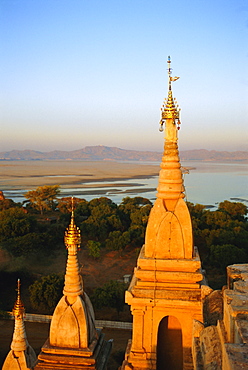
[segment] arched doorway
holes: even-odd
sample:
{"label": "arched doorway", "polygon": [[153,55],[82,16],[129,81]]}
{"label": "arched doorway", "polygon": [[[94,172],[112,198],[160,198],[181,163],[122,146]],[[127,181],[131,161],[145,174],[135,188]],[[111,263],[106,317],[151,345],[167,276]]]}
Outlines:
{"label": "arched doorway", "polygon": [[158,331],[157,342],[157,370],[183,370],[183,361],[182,338],[182,332],[180,323],[176,317],[172,316],[165,316],[161,321],[159,325]]}

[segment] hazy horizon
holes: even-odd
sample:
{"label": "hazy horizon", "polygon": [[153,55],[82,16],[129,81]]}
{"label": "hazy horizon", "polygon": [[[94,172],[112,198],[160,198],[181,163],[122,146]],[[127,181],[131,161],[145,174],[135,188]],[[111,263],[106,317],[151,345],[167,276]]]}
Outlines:
{"label": "hazy horizon", "polygon": [[[123,150],[138,151],[145,151],[158,152],[162,152],[163,148],[155,150],[150,150],[146,149],[144,150],[140,150],[136,148],[132,149],[128,149],[125,147],[109,146],[107,145],[97,144],[95,145],[87,145],[83,147],[69,150],[63,149],[59,149],[55,148],[50,150],[40,150],[28,148],[28,147],[24,149],[18,149],[14,148],[7,150],[0,150],[0,152],[22,151],[30,151],[41,152],[47,153],[55,151],[66,151],[70,152],[74,151],[78,151],[82,150],[87,147],[104,147],[115,148]],[[223,152],[226,150],[213,149],[199,148],[183,149],[179,148],[180,151],[196,151],[201,150],[214,151],[219,152],[219,151]],[[248,152],[248,150],[229,150],[225,152],[240,152],[240,151],[244,152]]]}
{"label": "hazy horizon", "polygon": [[101,144],[134,150],[159,151],[163,149],[163,134],[159,133],[160,108],[167,93],[167,56],[171,56],[172,75],[181,77],[173,85],[173,93],[181,109],[181,129],[179,133],[180,150],[200,149],[226,151],[248,151],[247,106],[247,75],[248,55],[245,47],[248,43],[248,6],[245,0],[193,1],[179,0],[171,2],[160,0],[110,0],[106,2],[99,0],[53,0],[46,2],[39,0],[10,0],[0,2],[0,48],[2,52],[0,63],[0,120],[1,126],[0,151],[31,149],[39,151],[68,150]]}

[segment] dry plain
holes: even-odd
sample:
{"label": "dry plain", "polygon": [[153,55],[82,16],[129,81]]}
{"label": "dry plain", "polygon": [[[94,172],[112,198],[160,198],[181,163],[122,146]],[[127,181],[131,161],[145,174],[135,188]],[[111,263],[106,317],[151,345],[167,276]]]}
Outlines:
{"label": "dry plain", "polygon": [[[135,179],[153,176],[158,174],[159,168],[159,164],[141,164],[137,163],[106,161],[68,161],[0,161],[0,190],[32,189],[38,186],[59,184],[63,188],[68,188],[75,184],[79,188],[90,188],[95,186],[87,183],[94,182],[109,181],[125,179]],[[101,186],[107,186],[106,183]]]}
{"label": "dry plain", "polygon": [[[89,188],[96,186],[89,183],[98,181],[100,186],[105,187],[107,181],[110,183],[115,180],[121,180],[145,178],[158,175],[160,167],[157,162],[147,164],[144,162],[139,163],[135,162],[99,161],[53,160],[27,161],[7,161],[0,161],[0,190],[17,189],[25,189],[29,190],[38,186],[59,184],[65,188],[72,187],[73,183],[76,187]],[[188,160],[185,170],[194,170],[197,172],[203,172],[212,173],[245,171],[247,174],[248,167],[238,163],[229,163],[221,164],[213,162],[202,162],[192,161],[190,165]],[[100,184],[104,180],[104,184]]]}

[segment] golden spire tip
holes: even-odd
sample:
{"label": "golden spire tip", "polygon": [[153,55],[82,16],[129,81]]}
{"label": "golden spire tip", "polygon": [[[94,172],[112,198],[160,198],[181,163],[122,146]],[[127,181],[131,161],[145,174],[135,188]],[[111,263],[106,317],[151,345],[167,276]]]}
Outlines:
{"label": "golden spire tip", "polygon": [[19,278],[17,281],[17,298],[13,308],[12,312],[15,317],[22,316],[22,318],[25,312],[25,309],[23,304],[21,300],[20,293],[20,287],[21,283]]}
{"label": "golden spire tip", "polygon": [[68,248],[71,246],[77,246],[79,247],[81,243],[80,229],[76,226],[74,219],[74,198],[72,197],[71,199],[72,203],[71,220],[70,224],[66,230],[64,239],[66,247]]}
{"label": "golden spire tip", "polygon": [[180,110],[176,100],[172,95],[172,90],[171,83],[179,79],[179,77],[172,77],[171,74],[172,70],[170,64],[171,66],[171,60],[169,55],[167,60],[168,66],[168,96],[166,100],[165,98],[165,104],[162,105],[161,111],[161,115],[160,126],[159,131],[163,132],[163,127],[166,122],[166,120],[170,119],[175,124],[176,122],[177,126],[177,129],[179,129],[180,121]]}

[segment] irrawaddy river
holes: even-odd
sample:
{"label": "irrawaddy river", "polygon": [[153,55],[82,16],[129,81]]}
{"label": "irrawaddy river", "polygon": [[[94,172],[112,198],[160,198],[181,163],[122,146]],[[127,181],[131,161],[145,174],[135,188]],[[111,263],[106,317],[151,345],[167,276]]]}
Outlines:
{"label": "irrawaddy river", "polygon": [[[226,200],[237,201],[241,201],[248,205],[248,164],[224,163],[217,163],[185,161],[181,163],[183,167],[192,168],[188,173],[183,175],[185,188],[185,199],[190,202],[195,203],[199,203],[208,206],[217,206],[219,202]],[[87,195],[83,196],[87,201],[98,196],[107,196],[112,199],[115,203],[119,204],[124,197],[128,196],[132,197],[137,196],[141,196],[149,199],[153,202],[156,198],[156,190],[158,183],[158,176],[153,176],[155,177],[134,180],[134,179],[112,182],[110,188],[105,188],[106,195],[101,194],[103,188],[98,186],[100,182],[95,182],[94,194]],[[66,189],[66,193],[69,195],[72,189]],[[82,189],[78,189],[80,197],[82,193]],[[77,189],[74,188],[74,194],[77,195]],[[99,189],[99,195],[95,193]],[[88,185],[93,185],[94,183],[88,183]],[[119,187],[118,184],[125,184]]]}
{"label": "irrawaddy river", "polygon": [[[182,161],[182,167],[191,168],[188,173],[183,175],[185,188],[185,199],[193,203],[199,203],[208,206],[217,206],[219,202],[226,200],[237,201],[241,201],[248,205],[248,165],[237,163],[220,163],[196,161]],[[77,187],[74,183],[71,187],[65,189],[61,188],[61,196],[73,196],[83,198],[89,201],[94,198],[102,196],[106,196],[118,204],[127,196],[133,197],[140,196],[147,198],[153,201],[156,199],[156,190],[158,183],[158,176],[153,177],[113,181],[107,181],[87,182],[88,188]],[[4,191],[5,196],[12,199],[17,202],[21,202],[25,200],[23,194],[24,190],[21,191],[8,189],[7,191]]]}

